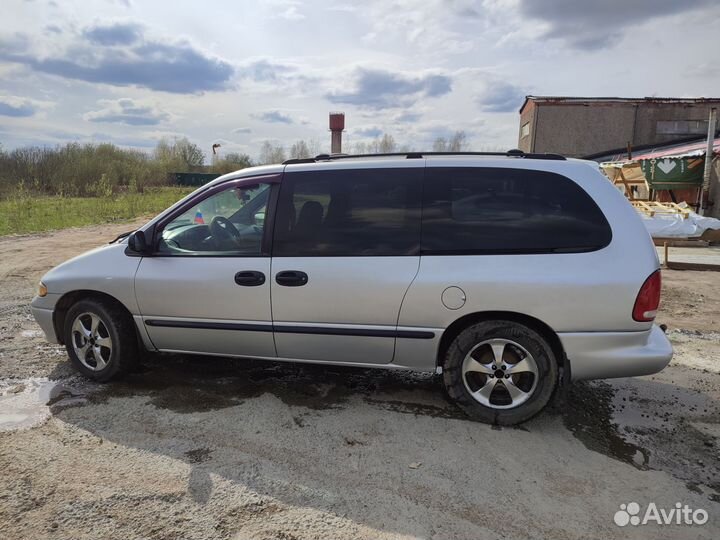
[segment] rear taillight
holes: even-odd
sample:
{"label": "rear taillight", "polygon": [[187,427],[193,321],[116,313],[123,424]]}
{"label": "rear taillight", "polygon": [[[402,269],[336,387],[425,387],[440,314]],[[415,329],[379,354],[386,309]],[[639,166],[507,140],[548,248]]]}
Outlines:
{"label": "rear taillight", "polygon": [[640,322],[649,322],[655,319],[659,305],[661,290],[661,273],[658,269],[646,279],[637,296],[634,306],[632,315],[634,320]]}

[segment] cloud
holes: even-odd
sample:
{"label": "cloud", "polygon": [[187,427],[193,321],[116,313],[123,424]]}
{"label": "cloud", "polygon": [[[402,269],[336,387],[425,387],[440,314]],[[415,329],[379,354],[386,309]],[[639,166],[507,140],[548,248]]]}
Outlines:
{"label": "cloud", "polygon": [[[322,79],[309,73],[313,72],[306,66],[302,67],[295,65],[279,62],[272,59],[258,59],[241,64],[236,71],[238,77],[244,81],[251,81],[262,87],[259,91],[277,93],[285,99],[290,99],[299,95],[317,94],[316,84]],[[252,86],[248,85],[246,89]]]}
{"label": "cloud", "polygon": [[421,113],[409,111],[405,111],[394,116],[393,119],[394,122],[403,123],[409,123],[416,122],[421,119],[422,115]]}
{"label": "cloud", "polygon": [[136,42],[142,37],[142,26],[135,23],[115,23],[107,25],[98,25],[93,27],[87,28],[83,31],[83,36],[89,41],[96,44],[108,46],[109,45],[128,45]]}
{"label": "cloud", "polygon": [[355,88],[353,91],[344,93],[340,92],[327,94],[326,98],[333,103],[341,103],[376,109],[392,108],[411,105],[423,97],[436,97],[449,93],[451,89],[451,78],[445,75],[432,74],[416,77],[404,74],[381,70],[364,68],[358,68],[356,72]]}
{"label": "cloud", "polygon": [[[0,60],[22,64],[36,71],[69,79],[79,80],[91,83],[101,83],[116,86],[133,86],[174,93],[193,94],[209,91],[220,91],[228,89],[234,70],[230,64],[222,60],[208,56],[187,42],[158,41],[142,37],[131,43],[109,45],[91,42],[89,37],[84,34],[65,50],[46,57],[41,57],[30,50],[30,40],[23,36],[14,36],[13,41],[2,43],[0,50]],[[109,39],[109,35],[104,35],[104,39]],[[115,39],[123,39],[116,35]]]}
{"label": "cloud", "polygon": [[510,83],[502,81],[485,82],[485,88],[478,97],[477,101],[482,111],[490,112],[505,112],[518,111],[528,93],[525,89]]}
{"label": "cloud", "polygon": [[53,24],[52,24],[45,26],[45,31],[51,33],[58,34],[58,35],[63,33],[63,31],[61,27],[57,25]]}
{"label": "cloud", "polygon": [[14,96],[0,96],[0,115],[12,117],[28,117],[32,116],[37,112],[39,108],[37,104],[31,100]]}
{"label": "cloud", "polygon": [[586,50],[595,50],[609,47],[620,38],[627,28],[645,22],[650,19],[681,13],[702,7],[716,5],[716,0],[634,0],[629,2],[625,0],[605,0],[601,2],[581,2],[574,0],[520,0],[519,8],[521,14],[529,18],[544,21],[547,25],[546,37],[561,39],[574,48]]}
{"label": "cloud", "polygon": [[277,110],[270,111],[266,111],[252,116],[253,117],[264,122],[271,123],[279,123],[290,124],[294,123],[293,119],[288,115]]}
{"label": "cloud", "polygon": [[273,13],[275,18],[280,18],[291,21],[301,20],[307,18],[297,9],[303,4],[298,0],[270,0],[265,3]]}
{"label": "cloud", "polygon": [[293,21],[305,19],[305,15],[299,12],[297,6],[289,6],[286,10],[279,14],[279,17],[284,19]]}
{"label": "cloud", "polygon": [[[479,24],[478,0],[371,0],[364,3],[354,16],[364,19],[370,28],[369,32],[362,37],[363,41],[374,46],[379,43],[396,46],[399,42],[410,47],[416,53],[420,52],[426,60],[430,56],[439,57],[467,52],[473,48],[476,33],[483,30]],[[472,26],[472,31],[467,31],[468,19]]]}
{"label": "cloud", "polygon": [[354,130],[354,133],[362,137],[376,138],[383,134],[383,130],[377,127],[369,127],[367,128],[362,128]]}
{"label": "cloud", "polygon": [[170,119],[170,115],[163,111],[152,106],[139,103],[132,99],[128,98],[123,98],[116,100],[101,100],[100,104],[105,106],[98,110],[86,113],[83,117],[86,121],[98,123],[117,123],[135,126],[144,126],[157,125]]}
{"label": "cloud", "polygon": [[252,132],[251,128],[245,127],[240,127],[232,130],[232,133],[237,134],[248,134]]}
{"label": "cloud", "polygon": [[[12,135],[26,145],[38,145],[42,146],[73,142],[86,143],[111,143],[123,146],[147,149],[155,146],[158,138],[146,133],[133,133],[129,135],[113,135],[102,133],[88,133],[77,131],[57,129],[48,129],[46,125],[39,129],[30,128],[13,130]],[[2,134],[2,128],[0,128],[0,134]]]}
{"label": "cloud", "polygon": [[289,66],[264,60],[258,60],[244,66],[238,70],[238,74],[244,78],[249,78],[257,82],[274,82],[297,70],[296,68]]}

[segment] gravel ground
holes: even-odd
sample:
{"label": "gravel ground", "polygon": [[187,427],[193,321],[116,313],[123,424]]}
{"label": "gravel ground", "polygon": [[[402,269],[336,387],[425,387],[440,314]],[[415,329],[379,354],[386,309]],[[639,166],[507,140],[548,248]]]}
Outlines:
{"label": "gravel ground", "polygon": [[[657,376],[578,384],[565,395],[559,395],[548,412],[516,428],[496,428],[467,420],[445,397],[435,375],[193,357],[156,355],[146,360],[139,371],[118,384],[96,385],[74,375],[62,349],[45,343],[27,308],[38,278],[50,267],[131,227],[126,224],[67,230],[48,234],[0,239],[0,539],[137,539],[484,538],[720,538],[720,273],[664,271],[664,298],[658,322],[667,324],[677,354],[669,367]],[[708,511],[706,525],[615,526],[613,515],[630,501],[672,510],[677,502]]]}

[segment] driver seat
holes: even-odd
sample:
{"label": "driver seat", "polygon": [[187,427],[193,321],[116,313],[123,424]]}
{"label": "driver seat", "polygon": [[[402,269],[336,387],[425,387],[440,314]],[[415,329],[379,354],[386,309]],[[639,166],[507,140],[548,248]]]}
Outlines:
{"label": "driver seat", "polygon": [[295,237],[310,238],[314,237],[319,230],[322,224],[324,212],[322,204],[316,201],[306,201],[303,205],[299,213],[297,221],[294,229]]}

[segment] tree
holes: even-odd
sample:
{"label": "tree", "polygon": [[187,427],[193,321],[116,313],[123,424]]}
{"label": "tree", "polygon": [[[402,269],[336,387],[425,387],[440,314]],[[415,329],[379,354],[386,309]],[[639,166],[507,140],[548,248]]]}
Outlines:
{"label": "tree", "polygon": [[461,152],[467,150],[467,146],[466,135],[464,131],[459,130],[454,133],[449,142],[448,147],[448,151],[453,152]]}
{"label": "tree", "polygon": [[308,142],[309,155],[312,157],[320,154],[325,153],[322,149],[321,143],[316,139],[310,139]]}
{"label": "tree", "polygon": [[368,146],[365,142],[361,141],[354,143],[354,145],[351,153],[357,154],[359,155],[363,154],[367,154],[369,152],[368,147]]}
{"label": "tree", "polygon": [[186,138],[184,137],[175,141],[175,148],[178,156],[188,170],[196,169],[203,166],[205,157],[203,152],[197,144],[191,142]]}
{"label": "tree", "polygon": [[435,152],[446,152],[448,147],[448,145],[447,140],[443,137],[437,137],[433,143],[432,150]]}
{"label": "tree", "polygon": [[176,138],[171,140],[166,138],[161,139],[157,144],[154,153],[155,158],[168,168],[174,172],[186,172],[200,168],[204,165],[204,154],[198,145],[189,141],[186,137],[178,139]]}
{"label": "tree", "polygon": [[284,148],[280,145],[266,140],[261,144],[259,163],[263,165],[268,164],[281,163],[286,160]]}
{"label": "tree", "polygon": [[237,166],[238,169],[250,167],[252,166],[252,161],[249,155],[236,152],[230,152],[225,155],[224,160],[228,163]]}
{"label": "tree", "polygon": [[461,152],[467,150],[467,139],[466,134],[463,130],[458,130],[451,136],[449,140],[443,137],[436,138],[432,147],[434,152]]}
{"label": "tree", "polygon": [[370,142],[367,146],[369,153],[391,153],[395,151],[397,147],[396,143],[393,136],[386,133],[380,138],[377,138]]}
{"label": "tree", "polygon": [[393,136],[385,133],[379,143],[379,153],[391,153],[395,151],[397,147],[397,145]]}
{"label": "tree", "polygon": [[311,157],[310,149],[308,144],[303,140],[299,140],[291,146],[290,153],[290,158],[300,159],[307,158]]}

